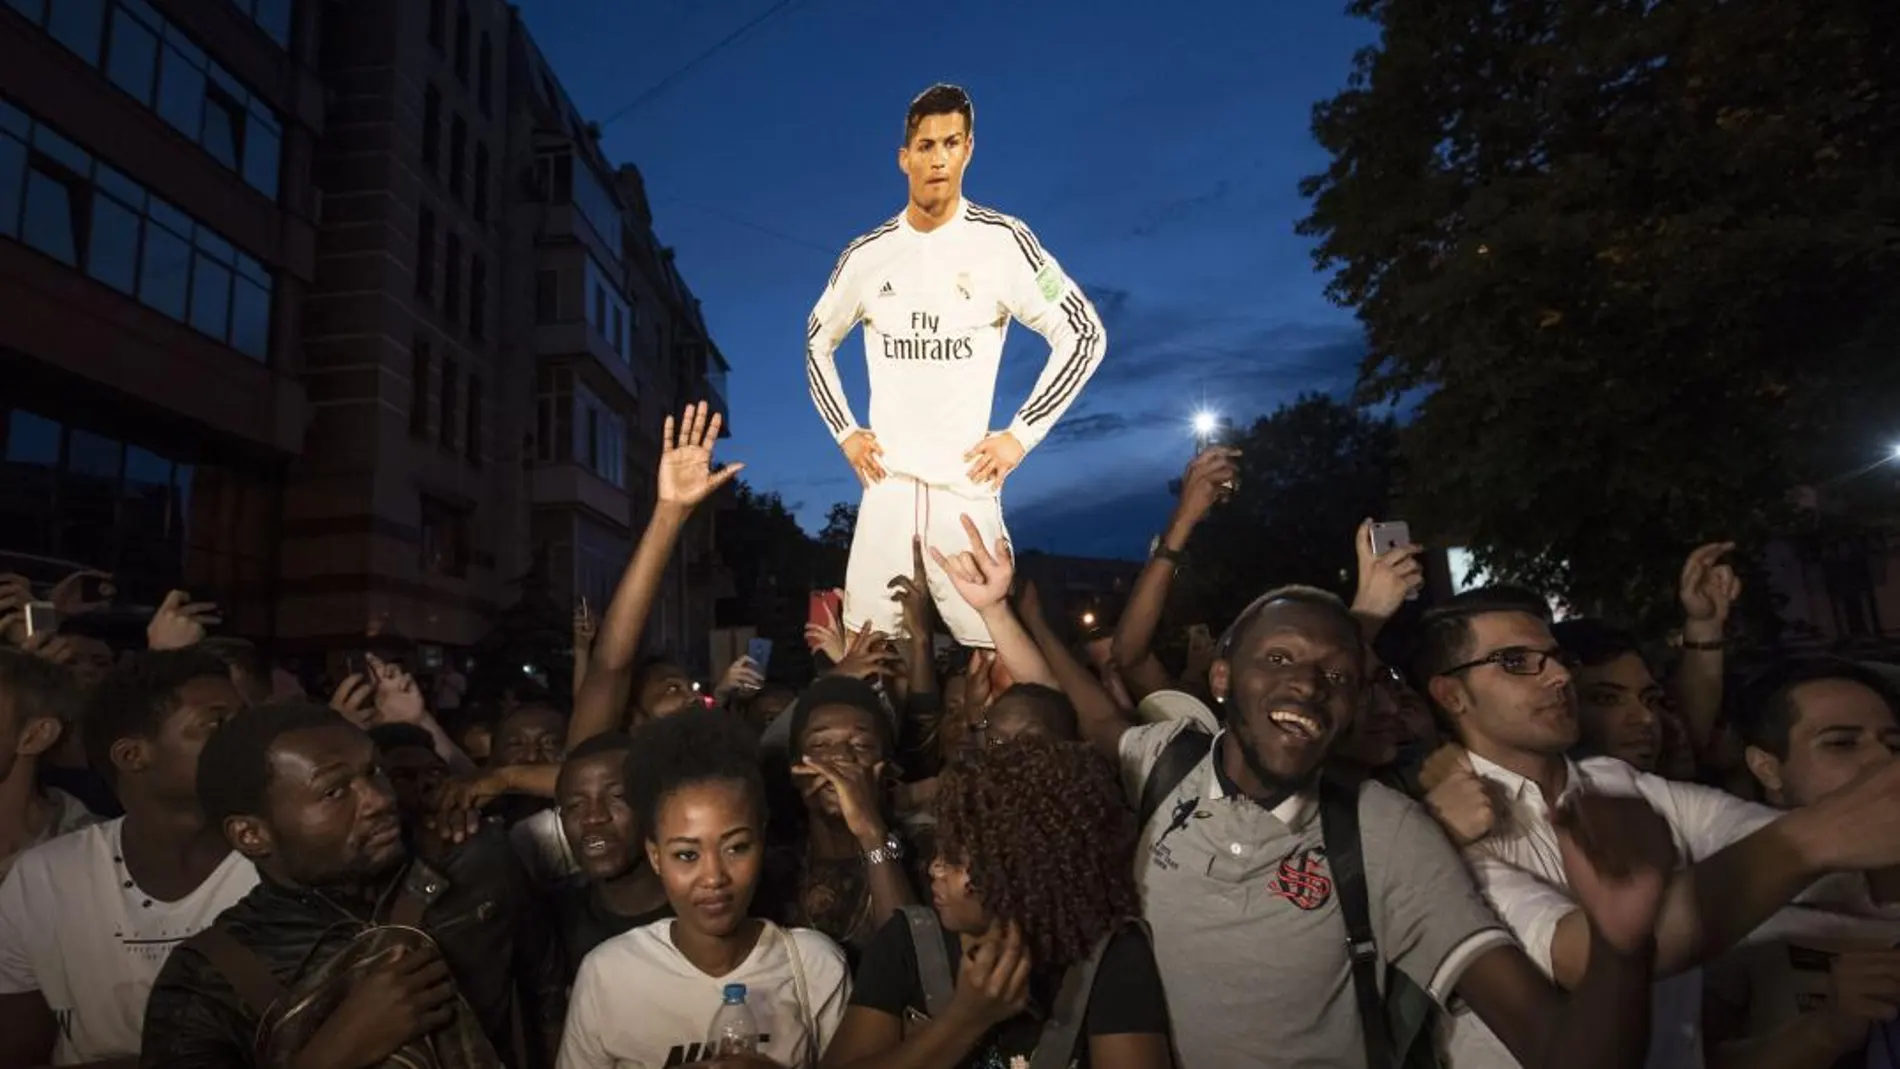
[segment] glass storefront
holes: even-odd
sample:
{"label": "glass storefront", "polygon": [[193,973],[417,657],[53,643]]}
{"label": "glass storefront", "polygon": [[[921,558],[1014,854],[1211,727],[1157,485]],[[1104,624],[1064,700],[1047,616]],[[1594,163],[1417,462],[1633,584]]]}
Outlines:
{"label": "glass storefront", "polygon": [[28,408],[0,406],[0,571],[18,570],[39,581],[77,566],[114,573],[122,604],[155,605],[169,588],[187,589],[197,600],[215,600],[224,607],[226,632],[263,636],[272,632],[269,611],[273,590],[275,525],[281,476],[273,466],[247,463],[237,449],[218,451],[198,436],[172,434],[154,426],[141,435],[125,433],[126,422],[88,419],[83,425]]}

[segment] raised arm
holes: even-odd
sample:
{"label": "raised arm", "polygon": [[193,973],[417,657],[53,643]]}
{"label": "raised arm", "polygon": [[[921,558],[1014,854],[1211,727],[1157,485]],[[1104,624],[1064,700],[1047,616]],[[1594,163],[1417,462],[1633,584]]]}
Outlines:
{"label": "raised arm", "polygon": [[1372,642],[1409,596],[1421,588],[1423,580],[1423,567],[1419,557],[1424,548],[1415,544],[1399,547],[1384,554],[1376,553],[1371,541],[1373,520],[1367,519],[1357,528],[1355,535],[1355,554],[1357,561],[1357,583],[1351,611],[1359,621],[1366,642]]}
{"label": "raised arm", "polygon": [[[1879,767],[1815,804],[1787,814],[1695,864],[1672,873],[1656,933],[1658,975],[1671,975],[1695,966],[1738,943],[1819,878],[1831,872],[1873,869],[1900,862],[1900,761]],[[1589,966],[1592,946],[1581,911],[1575,911],[1558,922],[1551,939],[1552,976],[1565,987],[1576,987]]]}
{"label": "raised arm", "polygon": [[731,480],[745,467],[741,462],[713,472],[710,461],[723,418],[702,403],[687,408],[677,422],[669,415],[663,425],[662,452],[657,475],[657,497],[653,514],[602,620],[586,676],[576,694],[574,714],[569,725],[568,748],[619,726],[627,708],[642,633],[670,558],[692,510]]}
{"label": "raised arm", "polygon": [[1483,951],[1463,973],[1454,990],[1528,1069],[1578,1069],[1642,1065],[1648,1043],[1655,930],[1668,870],[1675,855],[1667,823],[1641,799],[1597,795],[1578,798],[1558,817],[1559,840],[1568,879],[1583,904],[1593,948],[1587,972],[1568,995],[1554,987],[1515,944]]}
{"label": "raised arm", "polygon": [[1177,572],[1193,532],[1215,505],[1225,500],[1236,477],[1239,450],[1215,446],[1204,451],[1189,464],[1183,479],[1179,502],[1155,552],[1134,585],[1113,637],[1113,662],[1133,700],[1138,703],[1149,694],[1172,685],[1165,670],[1153,652],[1153,640]]}
{"label": "raised arm", "polygon": [[1120,739],[1132,723],[1095,674],[1075,657],[1050,626],[1042,609],[1039,592],[1033,582],[1023,584],[1018,606],[1020,618],[1045,658],[1061,689],[1076,709],[1079,730],[1084,740],[1119,764]]}
{"label": "raised arm", "polygon": [[947,555],[935,546],[929,551],[951,580],[959,595],[980,615],[991,636],[999,660],[1014,681],[1055,687],[1058,683],[1037,646],[1011,610],[1007,598],[1014,572],[1013,554],[1006,540],[999,538],[993,547],[986,547],[977,526],[967,514],[961,519],[970,543],[968,550]]}
{"label": "raised arm", "polygon": [[1733,543],[1716,543],[1700,546],[1686,560],[1679,582],[1679,598],[1685,613],[1681,661],[1670,681],[1671,695],[1699,757],[1706,762],[1712,754],[1713,743],[1723,697],[1727,620],[1742,587],[1732,567],[1720,559],[1735,548]]}

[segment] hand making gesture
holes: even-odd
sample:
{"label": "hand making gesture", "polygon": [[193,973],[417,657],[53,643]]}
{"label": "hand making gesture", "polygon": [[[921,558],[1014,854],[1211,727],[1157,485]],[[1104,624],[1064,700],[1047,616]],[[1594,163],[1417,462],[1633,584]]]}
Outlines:
{"label": "hand making gesture", "polygon": [[1685,614],[1685,634],[1691,640],[1706,641],[1719,640],[1723,633],[1732,607],[1741,592],[1741,582],[1730,565],[1722,562],[1722,558],[1734,549],[1734,542],[1703,544],[1688,556],[1681,573],[1679,583],[1679,600]]}
{"label": "hand making gesture", "polygon": [[930,550],[932,557],[947,574],[960,595],[974,610],[983,613],[1005,602],[1013,579],[1013,555],[1006,539],[999,536],[993,547],[985,547],[980,530],[966,513],[961,521],[969,540],[970,550],[946,555],[935,547]]}
{"label": "hand making gesture", "polygon": [[712,452],[722,424],[722,416],[716,412],[709,415],[707,403],[701,402],[685,408],[677,423],[670,414],[664,422],[662,437],[662,455],[657,474],[657,496],[659,504],[689,511],[737,476],[746,466],[742,463],[730,464],[716,471],[712,467]]}

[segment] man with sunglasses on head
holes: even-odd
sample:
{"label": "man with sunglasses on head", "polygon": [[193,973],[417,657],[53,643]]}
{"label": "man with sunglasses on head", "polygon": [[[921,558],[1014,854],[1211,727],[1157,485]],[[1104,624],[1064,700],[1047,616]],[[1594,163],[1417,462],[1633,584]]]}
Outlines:
{"label": "man with sunglasses on head", "polygon": [[[1416,674],[1458,734],[1465,752],[1455,776],[1479,780],[1492,810],[1488,828],[1455,830],[1481,889],[1537,965],[1565,989],[1578,986],[1592,957],[1589,922],[1567,880],[1552,816],[1565,801],[1583,793],[1642,797],[1670,824],[1681,865],[1668,885],[1657,927],[1649,1067],[1702,1067],[1700,964],[1772,919],[1777,935],[1801,927],[1799,918],[1776,913],[1823,875],[1879,868],[1900,857],[1900,761],[1880,766],[1815,806],[1785,815],[1709,788],[1665,780],[1611,757],[1567,758],[1580,733],[1570,659],[1552,636],[1549,608],[1530,592],[1494,587],[1464,593],[1424,616],[1418,636]],[[1501,1042],[1473,1014],[1450,1017],[1447,1051],[1453,1069],[1490,1069],[1518,1064]]]}

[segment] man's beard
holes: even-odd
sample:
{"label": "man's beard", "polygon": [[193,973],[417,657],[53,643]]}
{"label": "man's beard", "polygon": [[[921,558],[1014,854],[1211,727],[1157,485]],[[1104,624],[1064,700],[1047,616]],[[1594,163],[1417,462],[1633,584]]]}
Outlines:
{"label": "man's beard", "polygon": [[1252,799],[1264,808],[1273,809],[1289,798],[1310,786],[1317,780],[1323,767],[1323,760],[1305,773],[1295,776],[1286,776],[1272,771],[1256,752],[1252,743],[1252,730],[1236,724],[1235,735],[1245,765],[1267,794]]}

